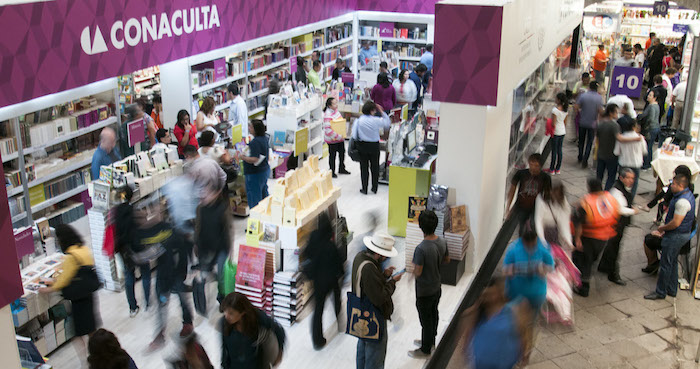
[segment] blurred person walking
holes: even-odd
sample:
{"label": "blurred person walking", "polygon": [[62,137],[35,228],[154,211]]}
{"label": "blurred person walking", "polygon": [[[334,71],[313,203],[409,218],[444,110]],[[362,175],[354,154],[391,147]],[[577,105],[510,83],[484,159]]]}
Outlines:
{"label": "blurred person walking", "polygon": [[533,312],[538,313],[546,298],[547,285],[546,276],[554,268],[554,261],[550,252],[542,241],[537,237],[537,233],[531,229],[526,229],[520,238],[510,244],[506,252],[503,264],[506,277],[506,293],[509,299],[525,298],[531,305]]}
{"label": "blurred person walking", "polygon": [[121,346],[116,336],[110,331],[100,328],[90,336],[88,343],[88,363],[90,369],[138,369],[134,361],[126,351]]}
{"label": "blurred person walking", "polygon": [[307,261],[303,266],[303,273],[313,282],[314,292],[314,311],[312,323],[312,338],[314,349],[319,350],[325,346],[326,340],[323,336],[323,328],[322,321],[325,303],[329,294],[333,294],[336,319],[341,312],[340,281],[344,273],[344,268],[338,248],[333,239],[333,229],[329,216],[322,212],[318,219],[318,228],[311,233],[309,241],[302,253],[302,259]]}

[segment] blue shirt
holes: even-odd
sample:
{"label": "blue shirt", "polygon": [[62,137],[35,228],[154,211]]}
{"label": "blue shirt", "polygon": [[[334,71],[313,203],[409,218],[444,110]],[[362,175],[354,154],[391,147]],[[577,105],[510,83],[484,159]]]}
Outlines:
{"label": "blue shirt", "polygon": [[415,71],[412,71],[409,76],[409,79],[414,82],[416,86],[417,96],[416,103],[415,101],[414,106],[417,106],[418,102],[421,101],[422,93],[422,86],[423,86],[422,82],[422,78],[415,73]]}
{"label": "blue shirt", "polygon": [[475,327],[469,349],[471,352],[474,368],[505,369],[510,369],[514,367],[520,359],[521,345],[521,340],[516,327],[516,320],[510,304],[507,304],[502,310],[492,317],[477,323]]}
{"label": "blue shirt", "polygon": [[367,115],[363,115],[357,119],[352,128],[352,137],[363,142],[379,142],[380,138],[380,129],[389,129],[391,125],[391,121],[386,113],[383,113],[381,117]]}
{"label": "blue shirt", "polygon": [[599,111],[603,106],[603,101],[601,95],[594,91],[589,90],[579,96],[576,103],[580,108],[580,127],[587,128],[595,128],[598,118]]}
{"label": "blue shirt", "polygon": [[92,180],[96,180],[99,179],[100,167],[104,165],[109,165],[117,161],[122,160],[117,147],[114,147],[110,153],[108,153],[99,146],[93,155],[91,167],[91,172]]}
{"label": "blue shirt", "polygon": [[378,54],[376,47],[377,46],[371,46],[367,49],[363,48],[362,47],[359,53],[360,61],[361,65],[366,65],[366,59],[370,59],[374,56],[377,56]]}
{"label": "blue shirt", "polygon": [[427,52],[423,53],[421,57],[419,62],[427,67],[428,71],[431,71],[433,67],[433,58],[434,56],[432,52],[426,51]]}
{"label": "blue shirt", "polygon": [[554,262],[550,252],[538,237],[536,249],[532,250],[527,250],[521,239],[514,241],[508,248],[504,261],[504,267],[513,266],[514,271],[514,275],[506,279],[505,289],[507,294],[510,299],[514,299],[518,297],[523,297],[529,300],[543,299],[546,294],[546,279],[537,272],[538,267],[546,267],[546,269],[553,267]]}

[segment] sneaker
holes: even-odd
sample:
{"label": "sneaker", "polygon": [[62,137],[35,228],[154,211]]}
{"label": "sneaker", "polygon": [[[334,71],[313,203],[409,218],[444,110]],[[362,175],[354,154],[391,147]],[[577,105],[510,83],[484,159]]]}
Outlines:
{"label": "sneaker", "polygon": [[338,177],[337,174],[333,173],[332,174],[332,178],[337,178]]}
{"label": "sneaker", "polygon": [[608,275],[608,280],[611,282],[621,286],[626,286],[626,282],[622,280],[619,274],[610,274],[612,275]]}
{"label": "sneaker", "polygon": [[556,170],[555,173],[555,175],[560,175],[561,173],[561,171],[560,170]]}
{"label": "sneaker", "polygon": [[347,175],[351,174],[351,172],[350,172],[345,169],[340,169],[338,173],[340,174]]}
{"label": "sneaker", "polygon": [[651,300],[661,300],[665,299],[665,296],[663,296],[655,292],[653,292],[644,296],[644,299]]}
{"label": "sneaker", "polygon": [[181,331],[179,335],[181,337],[186,337],[193,333],[194,329],[193,324],[191,323],[183,323],[183,326]]}
{"label": "sneaker", "polygon": [[550,174],[550,175],[554,173],[555,171],[551,169],[544,169],[543,171],[548,174]]}
{"label": "sneaker", "polygon": [[408,354],[410,357],[420,359],[427,358],[431,355],[429,353],[425,353],[420,349],[416,349],[408,352]]}
{"label": "sneaker", "polygon": [[138,306],[134,309],[130,309],[129,317],[132,318],[133,318],[138,314],[140,310],[139,306]]}
{"label": "sneaker", "polygon": [[645,204],[638,206],[639,210],[646,212],[650,212],[651,209]]}
{"label": "sneaker", "polygon": [[[413,342],[415,346],[421,347],[422,345],[422,340],[420,339],[415,339]],[[431,346],[431,351],[435,349],[436,346],[434,345]]]}

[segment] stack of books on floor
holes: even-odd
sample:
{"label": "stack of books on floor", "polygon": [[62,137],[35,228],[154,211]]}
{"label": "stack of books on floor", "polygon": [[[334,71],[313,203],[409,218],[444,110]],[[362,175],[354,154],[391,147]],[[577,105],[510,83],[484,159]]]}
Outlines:
{"label": "stack of books on floor", "polygon": [[419,226],[417,222],[413,222],[409,221],[406,228],[405,249],[405,263],[407,272],[412,273],[413,269],[413,257],[416,247],[422,242],[424,237],[423,233]]}
{"label": "stack of books on floor", "polygon": [[253,306],[265,312],[266,314],[271,316],[273,312],[273,284],[272,280],[266,280],[262,288],[256,288],[236,283],[235,291],[245,295],[249,300]]}
{"label": "stack of books on floor", "polygon": [[274,285],[273,316],[281,325],[289,327],[297,321],[310,296],[309,285],[302,277],[300,272],[276,272],[274,279]]}
{"label": "stack of books on floor", "polygon": [[265,249],[241,244],[239,248],[238,264],[237,265],[235,291],[244,294],[256,308],[266,312],[268,315],[272,315],[273,292],[272,274],[268,271],[272,268],[270,259],[267,258],[267,253]]}
{"label": "stack of books on floor", "polygon": [[469,228],[465,231],[455,233],[451,232],[445,232],[444,238],[447,244],[448,253],[451,260],[457,260],[462,261],[466,256],[467,251],[469,244],[470,232]]}
{"label": "stack of books on floor", "polygon": [[110,257],[103,252],[103,247],[105,232],[107,225],[108,212],[94,209],[88,210],[88,219],[90,224],[92,252],[98,277],[103,284],[105,289],[113,291],[120,291],[124,288],[123,281],[118,275],[116,262],[114,256]]}

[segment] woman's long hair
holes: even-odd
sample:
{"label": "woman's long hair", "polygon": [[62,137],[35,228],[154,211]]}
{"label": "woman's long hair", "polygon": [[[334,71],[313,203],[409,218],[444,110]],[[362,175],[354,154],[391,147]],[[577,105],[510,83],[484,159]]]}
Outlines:
{"label": "woman's long hair", "polygon": [[208,116],[214,112],[215,108],[215,101],[212,96],[207,96],[204,100],[201,107],[200,106],[200,111],[206,116]]}
{"label": "woman's long hair", "polygon": [[388,88],[391,84],[388,77],[386,73],[380,73],[377,77],[377,84],[381,85],[384,88]]}
{"label": "woman's long hair", "polygon": [[177,120],[176,125],[178,125],[182,128],[184,128],[184,124],[182,122],[185,116],[189,116],[190,115],[188,111],[183,109],[184,110],[180,110],[177,115]]}
{"label": "woman's long hair", "polygon": [[328,98],[327,98],[324,109],[323,110],[324,112],[331,108],[330,107],[335,99],[334,97],[330,97]]}
{"label": "woman's long hair", "polygon": [[129,367],[130,359],[129,355],[122,348],[116,336],[111,332],[101,328],[96,331],[90,338],[88,344],[88,351],[89,355],[87,359],[90,369],[126,369]]}
{"label": "woman's long hair", "polygon": [[559,104],[561,105],[564,112],[568,112],[569,102],[567,98],[565,93],[561,92],[556,95],[557,104]]}
{"label": "woman's long hair", "polygon": [[[241,332],[246,336],[252,340],[256,340],[258,335],[258,322],[257,311],[244,294],[236,292],[232,292],[223,299],[222,306],[222,310],[231,309],[236,311],[242,314],[241,319]],[[224,335],[228,337],[234,329],[234,325],[228,323],[224,317]]]}
{"label": "woman's long hair", "polygon": [[56,227],[55,231],[58,244],[63,253],[67,252],[68,248],[74,245],[83,245],[83,241],[81,237],[73,227],[65,224],[61,224]]}

